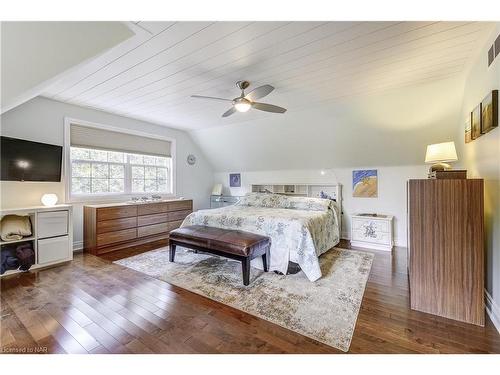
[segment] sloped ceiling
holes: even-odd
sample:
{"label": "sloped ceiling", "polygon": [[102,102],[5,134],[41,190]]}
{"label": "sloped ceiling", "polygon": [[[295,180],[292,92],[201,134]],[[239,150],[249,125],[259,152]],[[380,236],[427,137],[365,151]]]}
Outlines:
{"label": "sloped ceiling", "polygon": [[277,89],[263,101],[286,107],[292,113],[321,103],[435,81],[460,75],[476,49],[478,43],[491,28],[491,24],[478,22],[138,22],[139,26],[150,33],[150,37],[141,44],[127,51],[117,51],[114,58],[94,64],[93,70],[76,71],[45,91],[43,95],[56,100],[86,106],[177,128],[192,130],[268,118],[273,115],[255,110],[223,119],[219,116],[228,109],[227,103],[192,99],[189,95],[196,94],[233,98],[239,95],[234,82],[244,79],[251,81],[251,88],[264,84],[274,85]]}
{"label": "sloped ceiling", "polygon": [[[105,59],[97,59],[84,70],[76,70],[45,90],[43,95],[56,100],[89,107],[189,131],[217,171],[269,170],[422,164],[426,144],[451,140],[463,121],[460,114],[465,73],[496,24],[483,22],[139,22],[135,25],[148,33],[144,41],[132,48],[110,51]],[[263,101],[289,108],[287,114],[279,115],[252,110],[223,119],[220,115],[228,109],[228,104],[189,98],[193,94],[233,98],[239,94],[234,83],[240,79],[250,80],[252,88],[266,83],[277,88]]]}
{"label": "sloped ceiling", "polygon": [[70,69],[94,57],[134,36],[134,32],[122,22],[1,22],[1,109],[2,113],[38,95],[51,83]]}

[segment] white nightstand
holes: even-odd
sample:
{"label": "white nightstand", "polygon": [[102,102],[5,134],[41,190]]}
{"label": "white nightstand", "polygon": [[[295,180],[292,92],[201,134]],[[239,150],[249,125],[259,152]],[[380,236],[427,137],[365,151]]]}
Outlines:
{"label": "white nightstand", "polygon": [[393,246],[393,216],[387,215],[367,216],[358,214],[351,216],[351,245],[355,246],[387,251],[391,251]]}

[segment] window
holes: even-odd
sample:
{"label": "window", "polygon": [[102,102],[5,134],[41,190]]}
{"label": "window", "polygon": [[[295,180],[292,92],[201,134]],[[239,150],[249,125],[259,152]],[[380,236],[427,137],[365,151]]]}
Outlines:
{"label": "window", "polygon": [[139,155],[129,154],[129,160],[131,167],[132,191],[135,192],[163,192],[168,190],[167,180],[168,172],[168,159],[164,157],[160,157],[143,155]]}
{"label": "window", "polygon": [[127,129],[75,119],[65,118],[64,132],[65,144],[65,182],[66,196],[73,201],[101,200],[116,198],[156,194],[175,196],[175,139],[131,129]]}
{"label": "window", "polygon": [[71,172],[70,191],[71,196],[96,196],[149,193],[172,194],[171,172],[172,164],[171,157],[147,155],[71,146],[70,151]]}

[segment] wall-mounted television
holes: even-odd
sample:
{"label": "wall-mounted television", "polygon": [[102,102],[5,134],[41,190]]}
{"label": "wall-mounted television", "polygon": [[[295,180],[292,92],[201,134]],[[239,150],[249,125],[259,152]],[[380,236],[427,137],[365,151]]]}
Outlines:
{"label": "wall-mounted television", "polygon": [[38,181],[57,182],[61,181],[62,151],[62,146],[52,145],[13,138],[1,136],[0,141],[1,177],[1,181]]}

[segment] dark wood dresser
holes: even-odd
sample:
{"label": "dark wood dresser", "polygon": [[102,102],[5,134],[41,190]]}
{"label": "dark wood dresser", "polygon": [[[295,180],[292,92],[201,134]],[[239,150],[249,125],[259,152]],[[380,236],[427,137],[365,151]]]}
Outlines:
{"label": "dark wood dresser", "polygon": [[483,179],[422,179],[420,180],[409,180],[407,189],[408,199],[408,229],[410,300],[411,308],[417,310],[468,323],[484,326],[485,321],[484,302],[484,264]]}
{"label": "dark wood dresser", "polygon": [[167,242],[170,231],[179,227],[186,216],[192,212],[192,200],[173,200],[150,203],[132,204],[127,203],[88,205],[84,206],[84,251],[97,255],[119,250],[130,247],[161,241]]}

